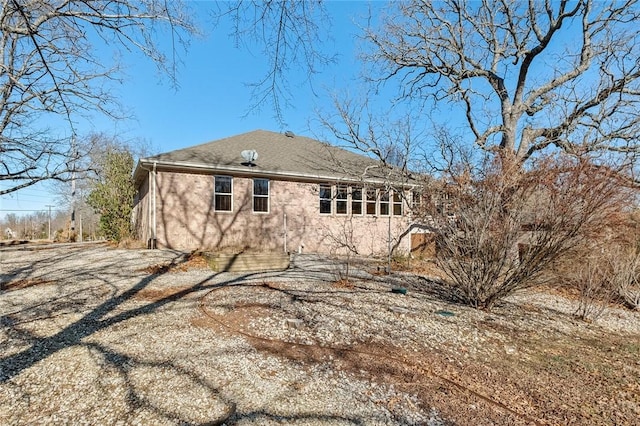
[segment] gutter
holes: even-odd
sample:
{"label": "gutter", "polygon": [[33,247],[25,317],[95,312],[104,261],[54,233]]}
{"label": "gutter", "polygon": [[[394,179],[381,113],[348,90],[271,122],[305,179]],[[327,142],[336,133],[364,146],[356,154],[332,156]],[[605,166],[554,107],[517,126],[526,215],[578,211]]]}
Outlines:
{"label": "gutter", "polygon": [[[281,171],[252,170],[246,167],[227,166],[221,167],[193,163],[164,161],[145,161],[145,159],[141,159],[140,164],[146,163],[150,166],[153,165],[155,171],[156,166],[193,171],[220,172],[226,172],[249,176],[256,176],[272,178],[285,178],[289,180],[298,180],[303,179],[308,181],[323,182],[333,182],[337,181],[342,182],[361,183],[366,182],[383,185],[390,183],[386,179],[380,178],[365,178],[361,179],[348,176],[324,175],[318,175],[305,173]],[[405,182],[400,182],[396,181],[395,183],[408,187],[412,187],[416,185]]]}

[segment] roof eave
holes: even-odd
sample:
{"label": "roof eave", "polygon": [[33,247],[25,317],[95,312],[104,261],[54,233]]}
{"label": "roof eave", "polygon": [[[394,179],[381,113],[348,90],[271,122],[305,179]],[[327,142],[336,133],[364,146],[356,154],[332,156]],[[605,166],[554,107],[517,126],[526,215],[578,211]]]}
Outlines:
{"label": "roof eave", "polygon": [[[251,169],[245,166],[241,167],[224,165],[224,166],[185,162],[180,162],[156,160],[148,158],[144,158],[139,161],[134,174],[134,180],[138,180],[137,179],[142,170],[150,170],[146,167],[151,167],[155,164],[158,167],[162,167],[180,170],[191,171],[210,172],[208,173],[223,172],[249,176],[258,176],[279,179],[318,182],[332,182],[369,183],[379,185],[383,185],[389,182],[385,179],[379,178],[362,178],[346,175],[313,174],[296,172],[278,171],[259,169]],[[393,181],[394,184],[410,187],[416,184],[409,181],[405,182]]]}

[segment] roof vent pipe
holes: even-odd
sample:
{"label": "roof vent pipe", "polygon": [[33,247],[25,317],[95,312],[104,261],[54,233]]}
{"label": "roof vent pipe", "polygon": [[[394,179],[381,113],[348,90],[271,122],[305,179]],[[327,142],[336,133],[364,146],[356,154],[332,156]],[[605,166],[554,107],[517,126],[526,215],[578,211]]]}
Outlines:
{"label": "roof vent pipe", "polygon": [[295,135],[292,131],[288,130],[284,132],[285,136],[291,138],[295,137]]}

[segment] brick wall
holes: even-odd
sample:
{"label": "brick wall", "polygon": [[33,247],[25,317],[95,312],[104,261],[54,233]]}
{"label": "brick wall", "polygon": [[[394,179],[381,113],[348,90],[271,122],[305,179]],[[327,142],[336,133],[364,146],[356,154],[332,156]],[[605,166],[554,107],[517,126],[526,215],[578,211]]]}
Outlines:
{"label": "brick wall", "polygon": [[[262,251],[269,250],[285,250],[285,214],[286,218],[286,239],[287,251],[297,251],[325,253],[346,253],[345,243],[353,247],[360,255],[383,254],[387,252],[389,221],[393,238],[397,238],[407,227],[410,219],[406,216],[391,216],[337,215],[334,208],[332,214],[320,214],[318,184],[278,180],[270,180],[269,202],[270,208],[268,213],[253,212],[252,178],[233,177],[233,209],[229,212],[214,211],[214,179],[213,175],[172,172],[163,171],[157,174],[157,246],[181,249],[228,249],[233,251],[246,248]],[[410,237],[406,236],[397,247],[400,252],[408,252],[410,248]],[[146,220],[143,213],[140,220]]]}

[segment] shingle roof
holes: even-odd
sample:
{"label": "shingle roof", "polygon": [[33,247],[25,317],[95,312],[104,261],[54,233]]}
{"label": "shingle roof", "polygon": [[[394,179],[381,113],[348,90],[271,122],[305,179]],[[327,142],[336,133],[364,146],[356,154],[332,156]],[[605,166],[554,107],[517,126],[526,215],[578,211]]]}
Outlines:
{"label": "shingle roof", "polygon": [[[340,180],[349,179],[380,179],[385,175],[380,166],[380,162],[371,158],[306,137],[294,135],[290,137],[283,133],[259,130],[246,133],[141,159],[141,164],[148,165],[156,163],[160,166],[234,172],[236,173],[278,175],[287,176],[291,178],[332,179]],[[240,154],[244,150],[254,150],[259,154],[254,167],[243,165],[245,161]]]}

